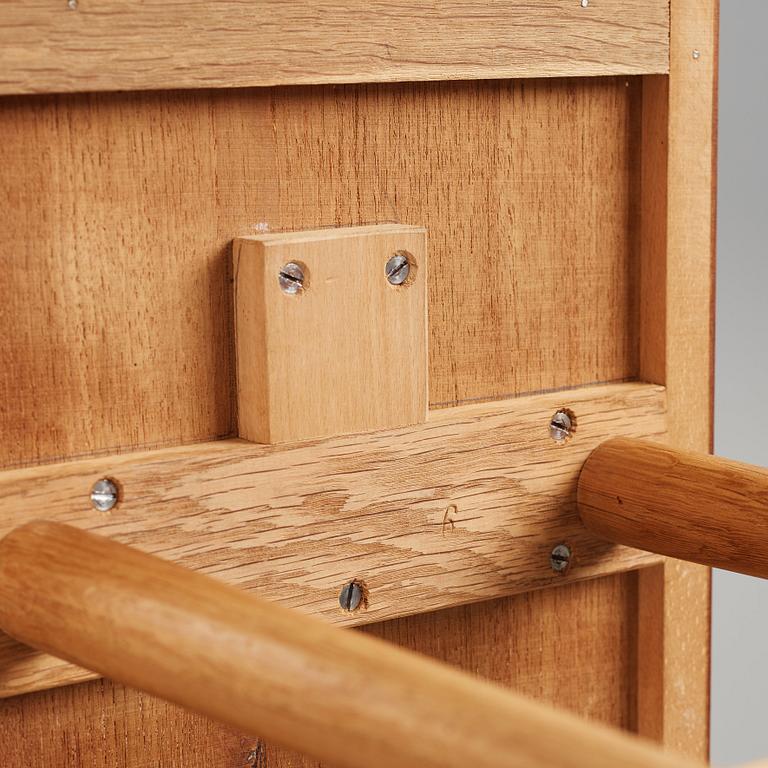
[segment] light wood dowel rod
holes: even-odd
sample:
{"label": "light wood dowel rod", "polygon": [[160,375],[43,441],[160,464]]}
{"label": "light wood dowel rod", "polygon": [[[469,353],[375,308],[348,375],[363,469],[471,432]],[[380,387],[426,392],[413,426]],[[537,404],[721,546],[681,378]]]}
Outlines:
{"label": "light wood dowel rod", "polygon": [[59,523],[33,522],[11,532],[0,542],[0,626],[17,639],[214,718],[340,766],[465,767],[609,768],[664,767],[692,765],[636,738],[551,709],[417,655],[247,595],[213,579],[104,538]]}
{"label": "light wood dowel rod", "polygon": [[603,443],[591,453],[581,472],[578,485],[578,508],[583,522],[592,532],[611,541],[668,556],[761,577],[768,578],[768,470],[746,464],[707,455],[680,451],[659,444],[636,439],[616,438]]}

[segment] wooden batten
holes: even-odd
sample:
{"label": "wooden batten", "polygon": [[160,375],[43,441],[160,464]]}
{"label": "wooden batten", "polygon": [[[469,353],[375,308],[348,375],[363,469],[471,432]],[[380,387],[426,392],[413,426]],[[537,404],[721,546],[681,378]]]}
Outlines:
{"label": "wooden batten", "polygon": [[576,0],[557,0],[548,3],[431,1],[391,4],[331,0],[291,2],[221,2],[150,0],[130,5],[116,0],[28,0],[0,5],[0,93],[23,93],[190,88],[215,88],[295,84],[666,73],[668,69],[669,7],[667,0],[601,0],[585,5]]}
{"label": "wooden batten", "polygon": [[[617,384],[435,411],[424,425],[286,446],[257,446],[236,440],[0,473],[0,535],[43,513],[47,518],[85,528],[222,579],[267,598],[340,624],[361,624],[483,600],[556,584],[624,571],[658,562],[658,557],[607,544],[585,532],[574,510],[576,483],[583,461],[602,441],[613,436],[665,438],[665,392],[655,385]],[[83,674],[0,637],[0,697],[79,679]],[[100,477],[111,477],[119,489],[119,503],[107,514],[90,506],[89,489]],[[561,444],[551,438],[548,427],[554,413],[566,406],[577,420],[572,438]],[[340,610],[339,593],[353,579],[363,585],[367,606],[352,613]],[[549,558],[554,547],[565,542],[573,554],[569,568],[555,573]]]}

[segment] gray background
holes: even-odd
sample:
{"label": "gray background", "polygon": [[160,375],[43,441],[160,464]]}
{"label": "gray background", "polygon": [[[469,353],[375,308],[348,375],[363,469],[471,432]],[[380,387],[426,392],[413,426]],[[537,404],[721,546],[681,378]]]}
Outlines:
{"label": "gray background", "polygon": [[[768,467],[768,230],[768,4],[768,0],[721,0],[719,107],[718,233],[715,404],[715,453]],[[717,766],[768,757],[768,582],[715,570],[713,584],[711,756]]]}

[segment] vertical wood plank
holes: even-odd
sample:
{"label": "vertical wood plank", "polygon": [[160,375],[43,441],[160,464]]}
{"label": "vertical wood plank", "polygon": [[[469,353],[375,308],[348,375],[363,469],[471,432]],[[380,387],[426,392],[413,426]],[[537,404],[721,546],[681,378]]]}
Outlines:
{"label": "vertical wood plank", "polygon": [[[640,371],[643,378],[668,385],[670,443],[681,448],[708,452],[712,449],[715,150],[718,0],[672,0],[671,9],[670,74],[668,84],[663,78],[647,78],[644,84],[643,149],[643,240]],[[641,572],[639,584],[638,731],[662,742],[671,748],[705,760],[708,754],[710,595],[709,569],[671,560],[665,565]]]}

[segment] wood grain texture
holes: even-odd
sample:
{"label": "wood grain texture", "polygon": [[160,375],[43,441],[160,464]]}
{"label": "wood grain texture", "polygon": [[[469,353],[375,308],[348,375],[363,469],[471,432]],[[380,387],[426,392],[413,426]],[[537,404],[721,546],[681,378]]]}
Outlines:
{"label": "wood grain texture", "polygon": [[[654,385],[620,384],[436,411],[425,425],[290,446],[261,446],[231,441],[0,473],[0,534],[40,515],[96,531],[292,607],[343,624],[363,623],[480,600],[655,563],[656,557],[603,543],[585,532],[575,511],[576,482],[584,460],[600,442],[614,435],[664,438],[664,391]],[[0,696],[83,679],[82,673],[0,637]],[[120,488],[120,503],[107,515],[90,508],[88,494],[94,480],[111,476]],[[571,440],[559,445],[548,436],[550,416],[565,404],[575,414],[577,427]],[[364,583],[368,595],[367,608],[350,614],[341,612],[337,598],[343,585],[354,578]],[[567,574],[553,574],[548,557],[554,545],[566,541],[575,555]]]}
{"label": "wood grain texture", "polygon": [[429,233],[430,400],[433,406],[635,377],[638,369],[636,255],[631,226],[637,202],[636,166],[640,87],[638,80],[588,79],[178,93],[11,98],[0,101],[0,202],[5,213],[0,224],[0,251],[8,258],[0,290],[0,322],[7,342],[0,346],[0,466],[212,439],[234,433],[230,243],[233,237],[261,232],[400,221],[425,226]]}
{"label": "wood grain texture", "polygon": [[595,449],[585,463],[579,478],[577,504],[581,519],[592,532],[608,540],[676,558],[768,579],[768,469],[703,454],[681,451],[648,441],[617,438],[605,442]]}
{"label": "wood grain texture", "polygon": [[[645,571],[619,574],[466,606],[361,627],[362,631],[374,634],[546,702],[616,727],[633,728],[633,692],[637,595],[637,577]],[[318,762],[281,749],[253,736],[243,736],[170,704],[106,680],[102,680],[0,700],[0,741],[4,746],[4,765],[8,768],[29,768],[31,754],[43,765],[55,764],[73,768],[102,768],[106,765],[124,768],[277,768],[318,768]]]}
{"label": "wood grain texture", "polygon": [[265,768],[265,764],[252,760],[262,748],[256,738],[241,737],[232,729],[146,694],[103,680],[0,701],[0,738],[4,751],[4,763],[10,768],[36,768],[55,764],[72,768],[186,768],[191,765],[202,768]]}
{"label": "wood grain texture", "polygon": [[[428,409],[426,288],[427,278],[426,232],[423,228],[393,224],[364,227],[339,228],[241,238],[234,242],[234,302],[237,363],[238,431],[241,438],[260,443],[280,443],[424,423]],[[302,266],[304,281],[299,292],[288,296],[281,288],[278,277],[285,265],[293,263]],[[400,285],[390,284],[384,267],[395,254],[408,254],[408,278]]]}
{"label": "wood grain texture", "polygon": [[[517,691],[619,727],[633,728],[633,696],[636,595],[635,581],[656,570],[652,568],[625,575],[617,575],[512,597],[368,626],[364,629],[511,687]],[[316,768],[317,762],[280,749],[257,738],[237,735],[202,718],[136,691],[103,680],[0,701],[0,738],[5,746],[4,762],[10,768],[28,767],[31,748],[43,765],[55,761],[78,768],[101,768],[106,762],[130,768],[182,768],[215,765],[224,768]],[[675,693],[681,718],[696,720],[699,716],[685,689]],[[691,613],[685,599],[670,610]],[[696,598],[702,591],[693,584],[690,597]],[[57,722],[56,738],[51,737],[50,722]],[[675,638],[666,637],[674,649]]]}
{"label": "wood grain texture", "polygon": [[398,4],[321,0],[288,3],[266,0],[252,3],[151,0],[129,6],[116,0],[78,0],[74,9],[53,0],[28,0],[0,4],[0,93],[240,87],[270,85],[524,77],[661,73],[668,71],[669,9],[665,0],[600,0],[585,8],[572,0],[549,0],[545,3],[496,2],[415,2]]}
{"label": "wood grain texture", "polygon": [[619,764],[633,768],[680,768],[697,764],[664,752],[655,745],[535,702],[373,637],[348,632],[239,591],[217,581],[105,538],[62,524],[39,521],[15,529],[0,541],[0,626],[20,640],[248,732],[257,731],[268,739],[345,768],[433,767],[524,768],[606,768]]}
{"label": "wood grain texture", "polygon": [[[640,318],[640,377],[668,385],[669,393],[669,444],[679,449],[708,452],[712,446],[714,289],[715,164],[718,13],[718,0],[673,0],[671,10],[669,79],[644,78],[642,163],[643,199]],[[661,570],[650,569],[641,574],[639,600],[639,650],[638,721],[640,732],[664,742],[671,748],[703,760],[708,756],[709,706],[710,577],[708,569],[672,561]]]}

